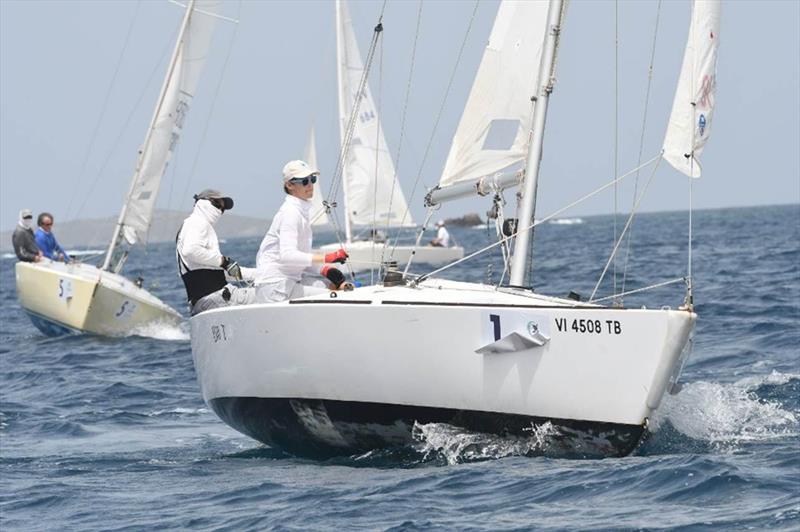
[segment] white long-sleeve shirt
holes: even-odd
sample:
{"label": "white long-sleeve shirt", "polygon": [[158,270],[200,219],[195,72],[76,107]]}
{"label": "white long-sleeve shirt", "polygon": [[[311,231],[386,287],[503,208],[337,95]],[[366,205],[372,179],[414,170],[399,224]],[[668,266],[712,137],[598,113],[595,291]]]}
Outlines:
{"label": "white long-sleeve shirt", "polygon": [[[223,255],[220,250],[218,238],[213,226],[220,217],[222,213],[207,200],[198,200],[195,204],[193,211],[184,221],[177,240],[176,250],[180,258],[189,270],[204,269],[222,269],[221,264]],[[254,277],[256,271],[252,268],[241,267],[243,279],[251,281]],[[182,274],[185,273],[183,264],[180,268]]]}
{"label": "white long-sleeve shirt", "polygon": [[312,231],[309,217],[312,203],[288,194],[285,200],[275,216],[260,246],[256,260],[255,285],[270,283],[287,279],[300,281],[304,272],[310,272],[313,256],[311,252],[312,246]]}
{"label": "white long-sleeve shirt", "polygon": [[449,247],[449,243],[450,237],[449,233],[444,226],[440,226],[437,232],[437,239],[439,243],[442,247]]}

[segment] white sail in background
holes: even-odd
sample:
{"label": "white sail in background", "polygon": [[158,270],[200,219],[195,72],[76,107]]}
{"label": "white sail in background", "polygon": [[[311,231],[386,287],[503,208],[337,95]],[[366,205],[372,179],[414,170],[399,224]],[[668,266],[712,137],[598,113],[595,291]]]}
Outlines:
{"label": "white sail in background", "polygon": [[222,0],[196,0],[183,37],[177,45],[175,66],[167,75],[162,92],[163,96],[156,107],[155,113],[138,161],[127,203],[123,208],[124,215],[120,221],[124,238],[131,245],[146,239],[162,178],[181,133],[202,70],[208,54],[216,18],[212,16],[221,8]]}
{"label": "white sail in background", "polygon": [[663,157],[676,169],[691,177],[700,177],[701,173],[699,158],[709,137],[716,92],[716,68],[721,6],[720,0],[696,0],[693,6],[691,23],[680,76],[663,147]]}
{"label": "white sail in background", "polygon": [[538,71],[547,24],[548,2],[504,0],[500,5],[493,28],[449,153],[440,182],[441,186],[477,179],[498,172],[525,159],[533,114],[531,99],[539,84]]}
{"label": "white sail in background", "polygon": [[[310,219],[313,226],[326,225],[329,221],[323,203],[323,193],[320,186],[321,182],[319,181],[313,185],[314,192],[312,198],[312,206],[310,212]],[[314,127],[312,126],[309,133],[309,137],[304,151],[303,160],[312,168],[319,170],[317,162]]]}
{"label": "white sail in background", "polygon": [[[386,143],[375,105],[368,86],[365,86],[359,105],[359,111],[343,174],[345,195],[344,204],[349,223],[356,226],[406,226],[414,226],[413,221],[407,211],[406,200],[395,178],[395,168]],[[364,71],[364,67],[352,27],[352,21],[344,1],[340,0],[336,2],[337,14],[337,51],[340,131],[343,139],[350,115],[356,101],[358,88]]]}

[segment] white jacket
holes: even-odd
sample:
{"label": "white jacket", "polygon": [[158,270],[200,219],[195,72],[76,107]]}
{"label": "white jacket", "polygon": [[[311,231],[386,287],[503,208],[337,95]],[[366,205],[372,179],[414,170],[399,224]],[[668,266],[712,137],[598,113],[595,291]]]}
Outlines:
{"label": "white jacket", "polygon": [[312,246],[312,232],[309,215],[313,203],[288,194],[285,200],[275,216],[260,246],[256,260],[255,285],[285,280],[301,281],[303,273],[316,273],[311,269],[313,256],[311,252]]}
{"label": "white jacket", "polygon": [[[218,238],[213,226],[220,217],[222,213],[207,200],[203,199],[196,202],[192,213],[184,221],[177,240],[176,251],[179,257],[184,262],[179,267],[181,274],[185,273],[184,263],[189,270],[204,269],[222,269],[221,264],[223,255],[220,250]],[[255,273],[255,269],[241,267],[243,279],[252,280]]]}

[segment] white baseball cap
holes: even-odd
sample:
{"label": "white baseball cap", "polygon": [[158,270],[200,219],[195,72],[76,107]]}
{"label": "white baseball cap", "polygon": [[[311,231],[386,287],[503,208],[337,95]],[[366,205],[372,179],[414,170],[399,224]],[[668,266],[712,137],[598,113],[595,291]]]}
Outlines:
{"label": "white baseball cap", "polygon": [[291,160],[283,167],[283,182],[285,183],[294,178],[304,178],[313,175],[319,175],[319,171],[311,167],[305,162],[301,160]]}

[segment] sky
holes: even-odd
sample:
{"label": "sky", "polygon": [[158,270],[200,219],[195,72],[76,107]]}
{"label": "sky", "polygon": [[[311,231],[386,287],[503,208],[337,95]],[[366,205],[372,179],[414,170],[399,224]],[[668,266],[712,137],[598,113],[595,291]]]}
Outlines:
{"label": "sky", "polygon": [[[53,212],[57,220],[118,216],[183,14],[181,7],[166,0],[52,1],[0,0],[0,230],[13,228],[19,208]],[[236,214],[272,218],[283,200],[281,170],[286,161],[301,157],[311,124],[315,125],[322,184],[333,174],[339,147],[336,100],[334,6],[329,1],[229,0],[224,13],[240,22],[218,22],[212,49],[180,141],[161,188],[158,207],[190,211],[193,193],[212,186],[234,197]],[[637,166],[642,138],[642,161],[657,155],[661,147],[688,31],[690,3],[680,0],[661,2],[646,130],[642,128],[649,61],[659,3],[574,0],[569,4],[557,64],[557,81],[548,112],[536,215],[543,217],[613,179],[615,165],[620,174]],[[800,203],[800,1],[729,0],[723,2],[717,84],[717,103],[711,137],[701,158],[704,176],[693,183],[694,208]],[[498,1],[427,0],[421,4],[415,0],[387,1],[383,17],[384,31],[370,78],[388,143],[396,161],[402,187],[416,220],[424,218],[424,189],[437,183],[497,10]],[[683,210],[688,207],[688,180],[663,163],[639,209],[643,211]],[[351,1],[350,9],[364,57],[383,2]],[[614,191],[608,191],[562,214],[566,217],[610,213],[615,209]],[[472,198],[443,205],[436,219],[488,210],[486,199]],[[628,181],[616,193],[617,211],[630,210],[633,181]],[[407,90],[415,37],[417,42],[412,81]],[[398,153],[404,107],[406,111],[402,150]]]}

